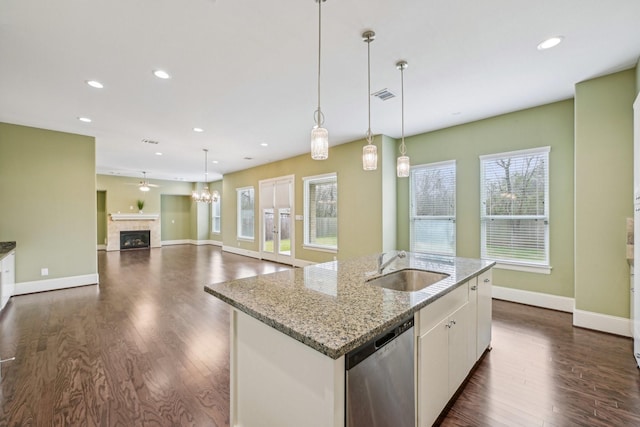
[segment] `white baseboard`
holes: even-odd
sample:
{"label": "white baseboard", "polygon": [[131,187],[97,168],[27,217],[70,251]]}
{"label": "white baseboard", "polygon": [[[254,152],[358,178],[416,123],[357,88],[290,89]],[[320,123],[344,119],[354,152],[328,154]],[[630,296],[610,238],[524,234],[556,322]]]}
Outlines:
{"label": "white baseboard", "polygon": [[222,246],[222,242],[214,240],[201,240],[185,239],[180,240],[167,240],[161,242],[162,246],[179,245],[187,244],[198,245],[205,245]]}
{"label": "white baseboard", "polygon": [[260,254],[259,252],[255,251],[238,248],[230,246],[224,246],[223,244],[222,249],[223,251],[246,256],[254,258],[261,259]]}
{"label": "white baseboard", "polygon": [[313,265],[317,264],[317,263],[306,260],[299,259],[295,259],[294,262],[294,266],[297,267],[304,267]]}
{"label": "white baseboard", "polygon": [[87,285],[95,285],[99,284],[99,275],[97,274],[91,274],[42,280],[16,283],[13,295],[20,295],[46,291],[56,290]]}
{"label": "white baseboard", "polygon": [[161,245],[163,246],[180,245],[187,244],[191,244],[191,240],[187,239],[182,239],[184,240],[173,240],[161,241]]}
{"label": "white baseboard", "polygon": [[492,297],[496,299],[519,303],[555,310],[571,313],[573,313],[575,305],[575,302],[573,298],[559,296],[504,287],[496,286],[492,286]]}
{"label": "white baseboard", "polygon": [[191,244],[198,245],[205,245],[222,246],[222,242],[217,241],[213,240],[191,240]]}
{"label": "white baseboard", "polygon": [[628,337],[633,336],[630,332],[630,319],[598,313],[574,309],[573,318],[573,325],[576,326]]}
{"label": "white baseboard", "polygon": [[97,246],[97,250],[105,250],[106,252],[106,245],[102,245],[98,244]]}

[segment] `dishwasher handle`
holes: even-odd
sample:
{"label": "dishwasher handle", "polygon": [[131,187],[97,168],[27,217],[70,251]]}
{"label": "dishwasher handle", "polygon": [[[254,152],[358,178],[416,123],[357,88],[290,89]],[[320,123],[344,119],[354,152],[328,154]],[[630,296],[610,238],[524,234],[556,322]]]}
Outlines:
{"label": "dishwasher handle", "polygon": [[388,343],[395,338],[398,334],[398,332],[396,328],[395,330],[391,331],[385,335],[374,342],[375,351],[379,349]]}

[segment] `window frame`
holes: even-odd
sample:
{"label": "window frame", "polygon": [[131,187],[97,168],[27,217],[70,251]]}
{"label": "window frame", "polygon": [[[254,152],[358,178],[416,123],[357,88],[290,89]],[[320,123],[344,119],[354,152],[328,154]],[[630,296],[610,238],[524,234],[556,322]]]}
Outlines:
{"label": "window frame", "polygon": [[[496,268],[546,274],[550,274],[552,268],[550,262],[550,207],[549,203],[550,183],[550,154],[551,148],[548,146],[479,156],[480,163],[480,250],[482,259],[496,261]],[[487,162],[499,159],[516,158],[522,158],[530,155],[544,155],[544,213],[540,215],[487,215],[485,206],[486,196],[485,170]],[[512,220],[515,219],[529,220],[533,219],[544,221],[544,261],[527,260],[521,258],[488,256],[487,251],[487,220]]]}
{"label": "window frame", "polygon": [[[236,188],[237,204],[236,203],[237,211],[236,219],[237,223],[237,240],[254,241],[255,239],[255,190],[253,186],[248,186],[246,187]],[[253,218],[253,227],[251,236],[246,236],[242,235],[242,213],[241,200],[243,191],[251,191],[252,195],[252,208],[251,210]]]}
{"label": "window frame", "polygon": [[[213,200],[211,204],[211,221],[212,219],[211,227],[212,233],[219,234],[221,233],[221,197],[219,196],[217,200]],[[217,223],[218,227],[216,230],[216,218],[218,221]],[[217,210],[217,216],[216,213],[216,208]]]}
{"label": "window frame", "polygon": [[[339,230],[338,223],[339,213],[338,202],[339,198],[338,183],[338,177],[336,172],[312,176],[302,178],[303,184],[304,203],[303,210],[303,247],[307,249],[333,253],[338,253]],[[336,189],[336,245],[325,245],[310,241],[309,231],[310,213],[310,184],[328,181],[332,179],[335,181]]]}
{"label": "window frame", "polygon": [[[457,250],[457,227],[456,223],[457,209],[457,163],[455,159],[413,166],[412,165],[410,174],[409,191],[410,195],[409,200],[409,236],[410,252],[423,253],[448,256],[456,256]],[[416,192],[414,178],[416,172],[420,170],[437,169],[441,169],[448,166],[453,166],[453,185],[454,189],[453,208],[453,215],[416,215],[416,202],[415,198]],[[414,235],[414,229],[416,221],[424,221],[440,221],[445,220],[453,222],[453,244],[450,251],[434,252],[424,252],[416,250]]]}

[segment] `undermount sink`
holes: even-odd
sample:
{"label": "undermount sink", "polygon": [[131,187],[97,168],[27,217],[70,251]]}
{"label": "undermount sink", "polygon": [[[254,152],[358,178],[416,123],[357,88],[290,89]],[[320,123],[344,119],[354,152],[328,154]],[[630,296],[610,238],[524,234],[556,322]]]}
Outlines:
{"label": "undermount sink", "polygon": [[409,292],[418,291],[449,277],[449,274],[430,271],[405,269],[393,272],[367,281],[368,284],[392,290]]}

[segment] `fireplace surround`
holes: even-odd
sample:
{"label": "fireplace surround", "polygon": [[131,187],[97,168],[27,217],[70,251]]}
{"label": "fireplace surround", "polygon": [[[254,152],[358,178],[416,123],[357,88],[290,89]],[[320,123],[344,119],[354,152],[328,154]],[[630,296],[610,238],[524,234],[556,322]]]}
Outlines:
{"label": "fireplace surround", "polygon": [[120,231],[150,231],[149,248],[157,248],[161,247],[161,239],[160,214],[145,214],[134,213],[130,214],[110,213],[107,227],[107,242],[106,251],[116,251],[120,250]]}

